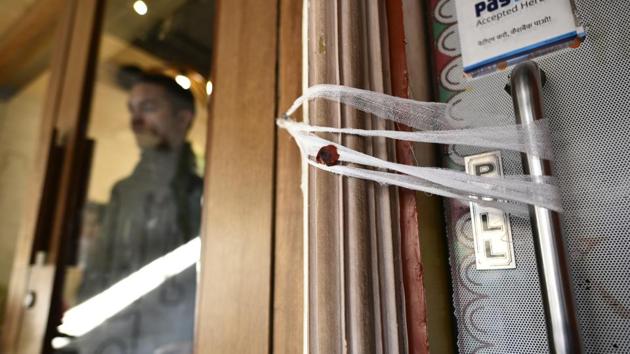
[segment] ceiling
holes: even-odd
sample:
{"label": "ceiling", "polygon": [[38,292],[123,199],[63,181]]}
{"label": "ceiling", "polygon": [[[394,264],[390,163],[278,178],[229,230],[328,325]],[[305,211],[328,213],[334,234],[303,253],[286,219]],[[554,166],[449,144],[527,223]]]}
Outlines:
{"label": "ceiling", "polygon": [[[133,0],[107,0],[103,30],[105,37],[110,36],[116,37],[129,48],[130,46],[147,53],[170,68],[188,72],[193,71],[206,78],[210,75],[212,51],[214,0],[145,0],[148,7],[148,13],[142,17],[133,10]],[[0,52],[5,53],[0,60],[0,98],[7,100],[41,74],[49,67],[53,41],[51,27],[55,26],[63,0],[0,0]],[[115,56],[117,65],[125,65],[126,50]]]}
{"label": "ceiling", "polygon": [[209,77],[212,52],[214,0],[145,0],[148,6],[148,13],[141,17],[132,10],[132,0],[108,0],[105,19],[105,32],[113,35],[136,46],[170,64],[176,67],[193,70],[205,77]]}
{"label": "ceiling", "polygon": [[16,21],[20,19],[29,8],[36,0],[0,0],[0,7],[3,11],[0,11],[0,39],[9,30]]}

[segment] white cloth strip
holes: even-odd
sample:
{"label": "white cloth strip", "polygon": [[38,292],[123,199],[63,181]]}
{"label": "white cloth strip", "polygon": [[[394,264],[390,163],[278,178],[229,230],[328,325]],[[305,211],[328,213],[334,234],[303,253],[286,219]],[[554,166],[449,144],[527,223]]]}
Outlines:
{"label": "white cloth strip", "polygon": [[462,127],[460,122],[447,120],[448,114],[448,105],[443,103],[427,102],[421,102],[387,95],[380,93],[343,86],[322,84],[309,87],[302,96],[295,100],[286,113],[287,117],[291,115],[304,103],[317,98],[321,98],[343,103],[359,110],[373,114],[377,116],[421,130],[445,129]]}
{"label": "white cloth strip", "polygon": [[[391,162],[358,152],[311,134],[317,132],[325,132],[366,136],[376,136],[409,141],[477,146],[518,151],[548,159],[552,158],[552,151],[549,145],[548,122],[544,120],[530,125],[520,125],[489,127],[484,122],[490,121],[487,115],[477,115],[466,118],[459,114],[457,118],[452,115],[452,106],[441,103],[414,101],[365,90],[335,85],[316,85],[306,89],[303,95],[297,99],[285,114],[285,118],[277,121],[279,126],[288,130],[300,147],[303,158],[310,164],[326,171],[427,192],[453,198],[483,203],[500,208],[518,215],[524,215],[523,204],[536,205],[560,212],[562,208],[558,190],[552,177],[533,178],[525,175],[497,177],[472,176],[463,172],[438,168],[410,166]],[[345,104],[367,113],[421,130],[420,132],[407,132],[320,127],[295,122],[287,119],[303,104],[317,97]],[[377,170],[358,168],[354,166],[326,166],[313,161],[321,148],[328,145],[336,146],[340,162],[371,167]],[[465,126],[467,121],[475,122],[476,127]],[[387,172],[397,172],[403,175]]]}
{"label": "white cloth strip", "polygon": [[380,137],[417,142],[464,145],[518,151],[551,160],[553,155],[551,149],[548,145],[548,120],[540,120],[530,125],[519,125],[432,131],[419,131],[411,132],[384,130],[367,130],[348,128],[334,128],[311,125],[287,119],[277,119],[277,125],[283,128],[306,132],[327,132],[372,137]]}
{"label": "white cloth strip", "polygon": [[503,210],[515,216],[526,218],[529,216],[529,208],[524,204],[518,204],[502,201],[481,199],[457,192],[453,192],[448,189],[416,177],[392,173],[339,165],[335,166],[327,166],[308,159],[308,163],[313,166],[322,170],[344,176],[370,180],[385,185],[389,185],[396,186],[440,196],[457,199],[469,202],[474,202],[484,206],[491,207]]}
{"label": "white cloth strip", "polygon": [[328,145],[335,146],[339,154],[339,161],[399,172],[408,175],[413,176],[462,193],[473,196],[505,200],[540,206],[556,211],[562,211],[559,194],[555,185],[548,183],[549,179],[532,180],[530,176],[483,177],[471,175],[462,172],[438,168],[410,166],[394,163],[352,150],[330,141],[296,130],[288,129],[306,156],[315,157],[321,148]]}
{"label": "white cloth strip", "polygon": [[375,92],[339,85],[322,84],[309,87],[304,91],[303,95],[296,99],[285,114],[290,117],[301,105],[312,100],[320,98],[326,100],[345,104],[367,113],[421,130],[437,130],[471,128],[470,124],[474,124],[474,127],[489,126],[495,125],[497,120],[511,123],[515,121],[514,117],[505,116],[494,114],[458,110],[456,106],[444,103],[416,101]]}

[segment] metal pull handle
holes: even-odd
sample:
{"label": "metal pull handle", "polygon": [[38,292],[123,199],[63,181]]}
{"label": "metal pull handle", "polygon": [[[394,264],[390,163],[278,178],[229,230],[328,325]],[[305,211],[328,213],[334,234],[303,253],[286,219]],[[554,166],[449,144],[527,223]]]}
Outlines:
{"label": "metal pull handle", "polygon": [[[550,210],[536,206],[532,206],[530,212],[534,230],[535,245],[538,261],[539,274],[545,307],[548,336],[552,352],[559,353],[582,353],[582,349],[567,259],[567,252],[561,233],[558,215]],[[536,120],[543,118],[541,71],[534,62],[526,62],[516,66],[513,70],[511,76],[511,91],[517,123],[522,124],[530,124]],[[533,176],[542,176],[551,174],[549,162],[534,156],[524,154],[522,158],[525,172]]]}

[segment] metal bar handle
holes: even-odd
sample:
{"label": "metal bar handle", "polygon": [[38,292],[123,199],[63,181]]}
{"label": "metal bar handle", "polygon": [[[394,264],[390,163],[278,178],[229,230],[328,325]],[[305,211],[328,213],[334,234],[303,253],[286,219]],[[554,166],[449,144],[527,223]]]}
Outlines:
{"label": "metal bar handle", "polygon": [[[532,222],[539,274],[546,314],[547,331],[551,350],[556,353],[582,353],[582,349],[568,264],[567,252],[561,233],[558,215],[550,210],[536,206],[531,206],[530,211]],[[514,68],[511,75],[511,91],[517,123],[526,125],[543,118],[543,112],[541,72],[537,64],[533,62],[524,62]],[[551,175],[550,163],[536,156],[522,154],[524,172],[534,176]]]}

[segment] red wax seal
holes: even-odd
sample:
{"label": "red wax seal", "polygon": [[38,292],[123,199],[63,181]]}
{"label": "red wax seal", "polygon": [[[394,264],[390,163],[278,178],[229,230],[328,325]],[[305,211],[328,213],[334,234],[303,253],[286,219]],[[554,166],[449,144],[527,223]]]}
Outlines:
{"label": "red wax seal", "polygon": [[315,160],[319,163],[324,164],[328,166],[332,166],[338,164],[339,157],[339,153],[337,152],[337,148],[333,145],[328,145],[321,148],[318,152]]}

